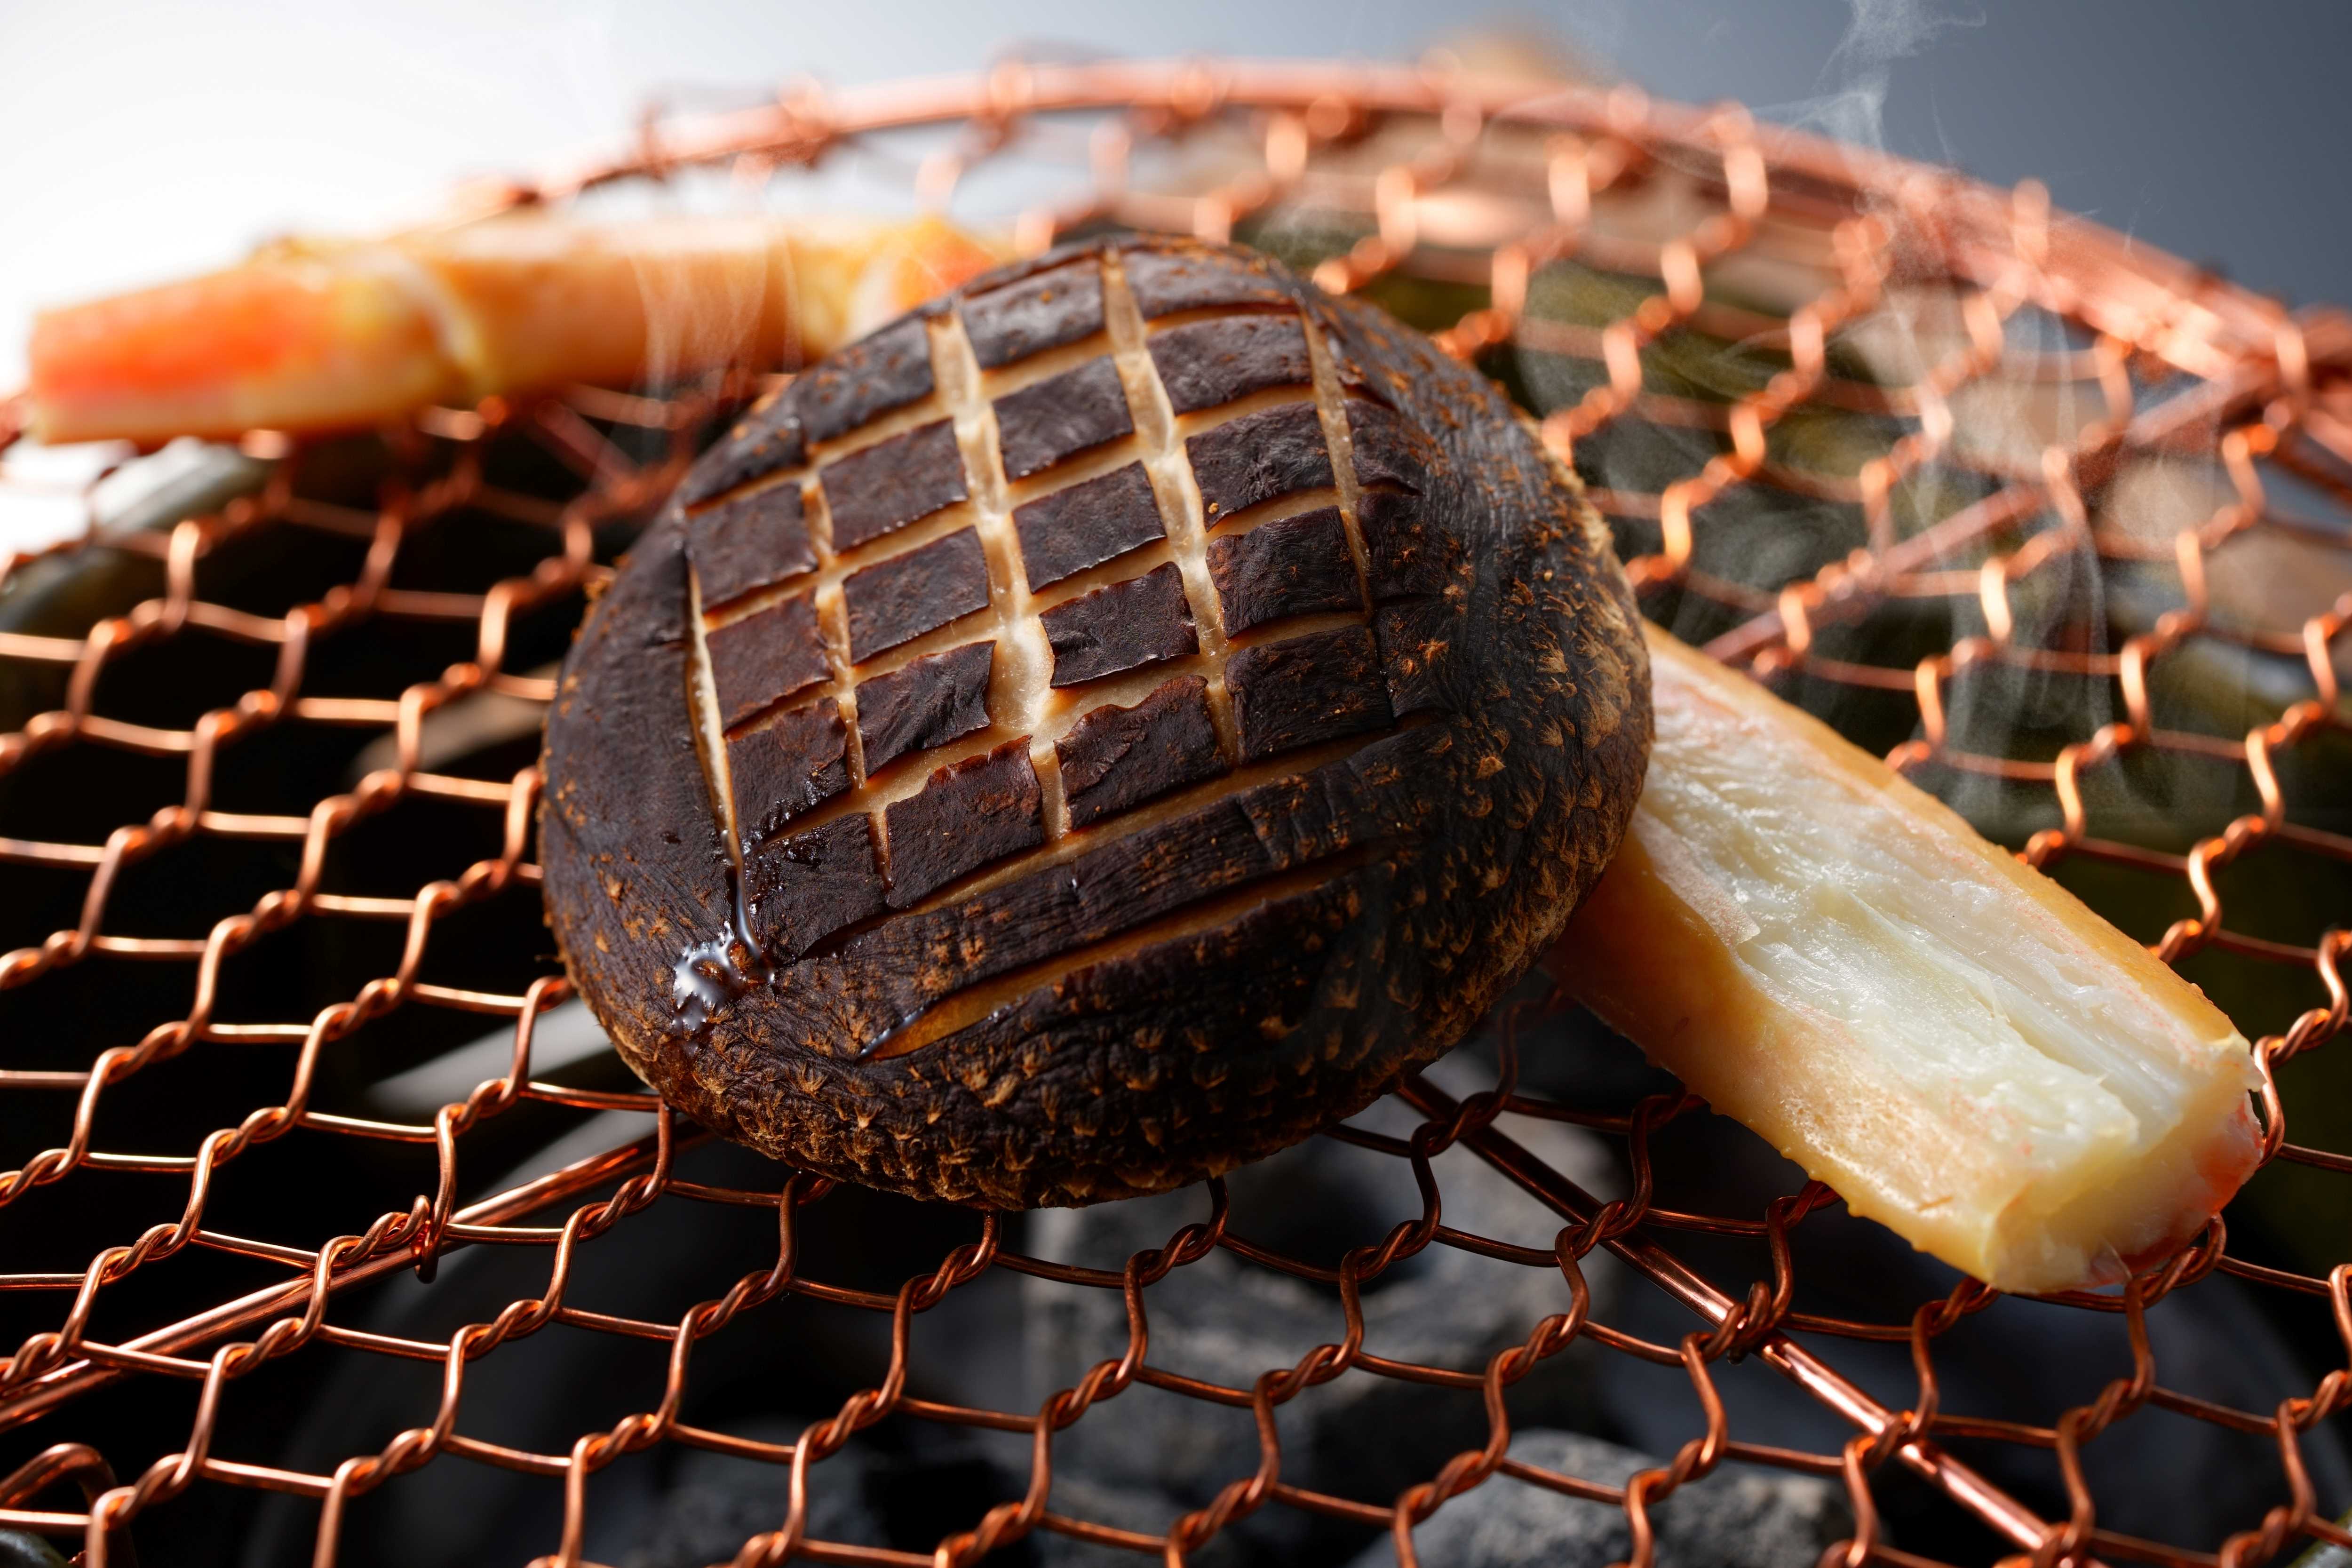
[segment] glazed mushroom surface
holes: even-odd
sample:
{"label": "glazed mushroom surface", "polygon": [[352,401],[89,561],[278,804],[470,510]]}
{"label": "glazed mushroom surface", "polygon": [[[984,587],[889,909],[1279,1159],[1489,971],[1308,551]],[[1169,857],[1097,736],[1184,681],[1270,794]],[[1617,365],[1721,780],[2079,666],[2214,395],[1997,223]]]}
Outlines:
{"label": "glazed mushroom surface", "polygon": [[1615,849],[1639,795],[1649,741],[1648,669],[1635,611],[1604,533],[1497,389],[1368,307],[1327,298],[1262,257],[1190,242],[1137,237],[1080,246],[980,279],[812,368],[704,457],[594,607],[567,663],[548,732],[544,851],[550,918],[571,973],[631,1064],[680,1109],[723,1133],[823,1173],[904,1192],[1008,1207],[1091,1201],[1176,1186],[1278,1148],[1366,1104],[1401,1072],[1445,1051],[1550,942]]}

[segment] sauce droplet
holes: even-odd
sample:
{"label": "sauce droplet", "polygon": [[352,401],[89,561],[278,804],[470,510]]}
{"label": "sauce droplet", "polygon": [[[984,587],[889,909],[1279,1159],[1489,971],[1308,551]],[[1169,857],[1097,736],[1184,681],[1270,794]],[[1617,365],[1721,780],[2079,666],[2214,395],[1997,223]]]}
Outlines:
{"label": "sauce droplet", "polygon": [[673,968],[673,1010],[675,1020],[688,1032],[698,1032],[705,1026],[715,1009],[744,990],[748,983],[734,956],[739,939],[731,932],[689,946],[680,953]]}

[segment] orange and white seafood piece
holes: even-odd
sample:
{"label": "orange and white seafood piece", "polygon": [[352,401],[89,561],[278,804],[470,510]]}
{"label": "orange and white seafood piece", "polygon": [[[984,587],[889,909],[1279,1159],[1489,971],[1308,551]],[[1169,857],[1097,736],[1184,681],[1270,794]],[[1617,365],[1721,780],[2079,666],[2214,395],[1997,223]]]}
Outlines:
{"label": "orange and white seafood piece", "polygon": [[419,408],[577,382],[619,384],[730,363],[777,364],[790,349],[818,355],[1005,258],[1004,249],[934,217],[887,222],[738,216],[677,216],[603,222],[525,212],[375,241],[282,241],[221,272],[42,313],[31,334],[29,393],[34,432],[50,443],[118,437],[149,444],[182,435],[228,437],[254,428],[305,431],[366,426]]}
{"label": "orange and white seafood piece", "polygon": [[2232,1195],[2258,1163],[2260,1134],[2248,1093],[2259,1080],[2247,1042],[2197,989],[2042,874],[1978,836],[1960,817],[1821,723],[1737,673],[1651,628],[1656,735],[1647,783],[1624,846],[1547,962],[1572,992],[1703,1097],[1912,1244],[2001,1289],[2038,1291],[2114,1281],[2187,1240]]}

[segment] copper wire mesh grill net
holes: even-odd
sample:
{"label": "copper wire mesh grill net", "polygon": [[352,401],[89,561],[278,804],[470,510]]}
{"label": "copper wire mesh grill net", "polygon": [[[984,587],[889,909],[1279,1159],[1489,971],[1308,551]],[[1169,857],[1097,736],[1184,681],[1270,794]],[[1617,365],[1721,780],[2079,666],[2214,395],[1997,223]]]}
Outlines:
{"label": "copper wire mesh grill net", "polygon": [[[1194,1194],[1193,1220],[1128,1259],[1047,1260],[1010,1216],[933,1215],[937,1259],[895,1287],[808,1243],[829,1184],[778,1167],[697,1168],[716,1149],[593,1058],[550,1067],[538,1026],[570,997],[537,921],[535,724],[584,593],[759,374],[427,412],[379,437],[300,444],[257,433],[186,517],[125,521],[89,485],[85,531],[5,567],[0,859],[22,944],[0,960],[10,1042],[9,1321],[0,1415],[30,1459],[0,1483],[0,1524],[55,1534],[91,1563],[163,1559],[205,1494],[291,1493],[322,1564],[346,1554],[372,1495],[488,1466],[534,1479],[551,1513],[547,1561],[583,1560],[601,1489],[635,1456],[700,1447],[772,1465],[776,1510],[736,1561],[966,1562],[1042,1534],[1179,1562],[1282,1510],[1389,1531],[1409,1563],[1415,1525],[1483,1488],[1542,1487],[1622,1510],[1631,1561],[1647,1563],[1674,1492],[1740,1462],[1826,1478],[1853,1512],[1834,1561],[1914,1563],[1990,1547],[1884,1532],[1879,1499],[1923,1482],[2032,1561],[2263,1562],[2308,1539],[2350,1543],[2304,1457],[2352,1393],[2352,1275],[2339,1223],[2352,1156],[2290,1141],[2347,1137],[2323,1052],[2347,1022],[2342,668],[2352,615],[2352,318],[2284,310],[2012,193],[1757,126],[1743,113],[1401,69],[1103,65],[1030,67],[648,125],[630,154],[526,188],[476,192],[486,206],[701,177],[792,187],[857,160],[984,214],[992,174],[1029,162],[1012,219],[1025,247],[1106,221],[1250,238],[1389,305],[1511,383],[1594,489],[1650,614],[1835,720],[2182,965],[2258,1036],[2271,1168],[2192,1247],[2118,1292],[2017,1305],[1946,1278],[1893,1313],[1840,1315],[1806,1263],[1836,1199],[1793,1178],[1699,1208],[1672,1199],[1699,1106],[1683,1093],[1545,1092],[1516,1036],[1557,1026],[1530,994],[1454,1075],[1402,1083],[1388,1115],[1326,1134],[1350,1161],[1407,1166],[1419,1196],[1352,1234],[1285,1247],[1281,1197]],[[832,1459],[862,1434],[908,1423],[1003,1433],[1025,1490],[963,1518],[930,1552],[827,1540],[812,1523]],[[1171,1521],[1094,1517],[1055,1493],[1055,1466],[1117,1401],[1154,1397],[1228,1406],[1255,1457]],[[1512,1390],[1560,1358],[1619,1358],[1664,1368],[1689,1440],[1622,1485],[1511,1457]],[[1431,1387],[1473,1414],[1477,1438],[1390,1495],[1345,1495],[1286,1467],[1280,1412],[1340,1377]],[[1085,1376],[1027,1407],[948,1395],[939,1361],[1018,1355],[1019,1344],[927,1336],[938,1310],[1009,1277],[1125,1298],[1125,1339],[1084,1346]],[[2099,1439],[2179,1420],[2240,1436],[2267,1505],[2223,1539],[2152,1542],[2105,1523]],[[1213,1257],[1326,1289],[1324,1340],[1243,1384],[1154,1359],[1155,1294]],[[788,1303],[884,1325],[873,1363],[797,1436],[730,1429],[697,1372]],[[1391,1360],[1367,1330],[1366,1294],[1430,1248],[1549,1279],[1555,1298],[1481,1363]],[[2309,1368],[2270,1405],[2241,1409],[2173,1387],[2149,1324],[2168,1300],[2229,1290],[2223,1310],[2298,1322]],[[1958,1407],[1937,1374],[1948,1346],[1992,1308],[2091,1322],[2120,1375],[2082,1391],[2034,1385],[1998,1411]],[[421,1414],[286,1464],[236,1419],[249,1387],[303,1415],[349,1358],[414,1362]],[[564,1446],[500,1440],[493,1369],[566,1331],[587,1336],[591,1368],[651,1363]],[[672,1290],[660,1311],[614,1312],[580,1288],[592,1254],[627,1260],[682,1209],[749,1212],[717,1291]],[[402,1334],[371,1313],[404,1271],[433,1300],[444,1256],[493,1249],[545,1262],[530,1292]],[[1817,1399],[1847,1436],[1804,1447],[1755,1439],[1722,1390],[1760,1364]],[[1451,1226],[1443,1193],[1469,1155],[1503,1173],[1524,1213],[1509,1238]],[[512,1030],[464,1086],[396,1113],[377,1091],[481,1029]],[[1530,1151],[1546,1122],[1604,1139],[1619,1184],[1605,1201]],[[1679,1335],[1638,1332],[1594,1270],[1654,1286],[1687,1312]],[[155,1439],[138,1451],[77,1441],[79,1412],[136,1400]],[[1843,1372],[1872,1348],[1910,1358],[1902,1379]]]}

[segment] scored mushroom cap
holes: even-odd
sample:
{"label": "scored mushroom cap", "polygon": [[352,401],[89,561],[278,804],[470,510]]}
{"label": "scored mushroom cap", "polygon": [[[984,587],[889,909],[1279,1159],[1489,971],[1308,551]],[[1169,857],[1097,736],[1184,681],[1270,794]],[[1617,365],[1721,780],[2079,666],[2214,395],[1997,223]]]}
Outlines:
{"label": "scored mushroom cap", "polygon": [[1263,256],[1188,241],[1135,237],[1082,244],[981,279],[811,368],[703,457],[593,609],[566,663],[547,729],[541,845],[550,921],[572,978],[629,1064],[677,1109],[720,1133],[821,1173],[909,1194],[1009,1207],[1089,1202],[1179,1186],[1271,1152],[1366,1105],[1400,1074],[1447,1050],[1553,939],[1617,847],[1641,788],[1650,740],[1649,672],[1635,607],[1605,532],[1499,390],[1371,308],[1326,296]]}

